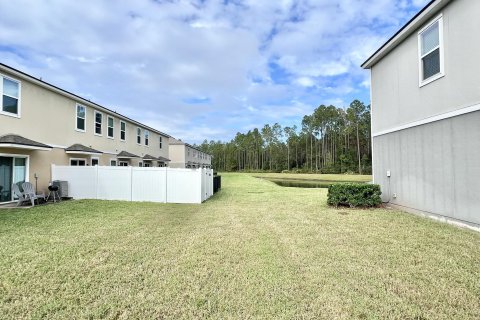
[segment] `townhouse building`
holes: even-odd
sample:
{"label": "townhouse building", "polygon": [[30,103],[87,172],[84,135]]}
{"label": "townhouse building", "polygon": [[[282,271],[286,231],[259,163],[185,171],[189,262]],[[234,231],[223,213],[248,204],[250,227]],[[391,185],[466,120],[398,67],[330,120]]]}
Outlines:
{"label": "townhouse building", "polygon": [[37,185],[39,190],[46,190],[51,178],[51,165],[90,166],[100,165],[105,166],[167,166],[169,162],[169,135],[67,91],[50,84],[6,65],[0,63],[0,203],[14,200],[11,184],[29,181]]}
{"label": "townhouse building", "polygon": [[171,161],[170,167],[175,168],[210,168],[211,164],[212,156],[189,144],[177,139],[170,137],[169,140],[169,153]]}

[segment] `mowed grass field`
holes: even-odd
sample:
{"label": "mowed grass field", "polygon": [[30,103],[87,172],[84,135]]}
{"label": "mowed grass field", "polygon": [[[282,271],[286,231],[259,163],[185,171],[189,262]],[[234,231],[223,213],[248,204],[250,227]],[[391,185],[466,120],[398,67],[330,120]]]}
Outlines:
{"label": "mowed grass field", "polygon": [[326,189],[281,188],[273,183],[244,174],[223,174],[223,190],[203,205],[186,205],[93,201],[73,201],[30,209],[0,210],[0,319],[324,319],[480,319],[480,234],[397,211],[382,209],[365,210],[339,209],[326,207]]}

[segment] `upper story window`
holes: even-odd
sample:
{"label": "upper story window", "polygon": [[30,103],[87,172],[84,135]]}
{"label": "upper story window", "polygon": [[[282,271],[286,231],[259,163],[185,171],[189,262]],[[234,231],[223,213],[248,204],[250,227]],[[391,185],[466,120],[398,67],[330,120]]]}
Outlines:
{"label": "upper story window", "polygon": [[1,102],[0,100],[1,107],[1,111],[3,114],[10,115],[18,117],[20,116],[20,103],[19,105],[20,97],[20,83],[17,81],[0,76],[1,83],[0,88]]}
{"label": "upper story window", "polygon": [[162,144],[163,140],[161,135],[159,138],[159,147],[161,150],[163,145]]}
{"label": "upper story window", "polygon": [[141,144],[141,129],[139,128],[137,128],[137,144]]}
{"label": "upper story window", "polygon": [[86,111],[86,107],[82,105],[77,104],[76,109],[76,130],[80,131],[85,132]]}
{"label": "upper story window", "polygon": [[149,144],[149,131],[145,130],[144,134],[145,140],[145,146],[148,146]]}
{"label": "upper story window", "polygon": [[95,111],[95,134],[98,135],[102,135],[102,126],[103,116],[101,112]]}
{"label": "upper story window", "polygon": [[443,20],[442,16],[439,16],[420,31],[418,35],[419,40],[419,62],[420,86],[425,85],[444,76],[444,68],[443,63],[444,59],[443,44]]}
{"label": "upper story window", "polygon": [[109,116],[107,118],[108,130],[107,134],[109,138],[114,138],[114,118]]}
{"label": "upper story window", "polygon": [[125,141],[126,139],[126,123],[124,121],[120,121],[120,139],[121,141]]}

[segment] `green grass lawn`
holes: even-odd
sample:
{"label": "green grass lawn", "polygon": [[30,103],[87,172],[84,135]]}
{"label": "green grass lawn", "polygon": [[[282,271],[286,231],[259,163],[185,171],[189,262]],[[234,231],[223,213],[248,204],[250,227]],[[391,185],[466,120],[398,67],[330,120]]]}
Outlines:
{"label": "green grass lawn", "polygon": [[74,201],[30,209],[0,210],[0,319],[42,318],[51,319],[97,318],[118,319],[189,319],[193,318],[242,319],[478,319],[480,314],[480,234],[393,210],[367,210],[337,209],[326,207],[326,189],[282,188],[271,182],[254,178],[246,174],[223,174],[223,190],[203,205],[185,205],[92,201]]}

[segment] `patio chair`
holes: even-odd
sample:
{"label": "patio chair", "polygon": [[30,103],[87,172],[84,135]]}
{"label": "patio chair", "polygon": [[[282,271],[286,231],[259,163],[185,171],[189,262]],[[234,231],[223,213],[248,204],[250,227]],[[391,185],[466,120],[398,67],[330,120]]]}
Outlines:
{"label": "patio chair", "polygon": [[46,197],[44,192],[35,192],[35,190],[33,186],[30,182],[24,182],[22,185],[22,187],[24,191],[25,196],[31,199],[36,200],[37,200],[37,203],[39,203],[39,199],[43,199],[45,202]]}
{"label": "patio chair", "polygon": [[17,207],[23,203],[24,202],[31,202],[32,206],[34,206],[34,199],[31,198],[27,196],[22,192],[20,190],[18,185],[17,184],[13,184],[12,187],[12,189],[16,197],[18,197],[18,200],[16,205]]}

